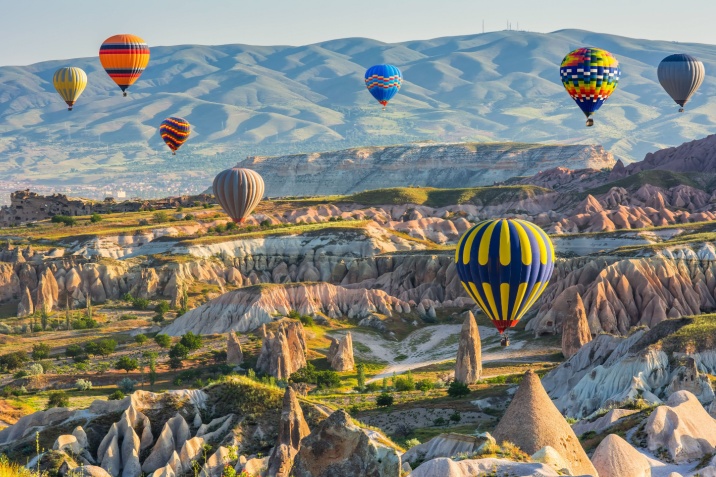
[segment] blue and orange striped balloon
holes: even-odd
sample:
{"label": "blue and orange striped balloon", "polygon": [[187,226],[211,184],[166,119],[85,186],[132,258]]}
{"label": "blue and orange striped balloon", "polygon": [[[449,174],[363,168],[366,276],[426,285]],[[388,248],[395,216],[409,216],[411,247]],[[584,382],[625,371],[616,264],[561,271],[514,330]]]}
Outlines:
{"label": "blue and orange striped balloon", "polygon": [[134,35],[126,34],[121,34],[113,36],[104,41],[100,48],[99,55],[100,62],[110,77],[120,88],[123,92],[123,96],[127,96],[126,89],[134,83],[140,76],[148,64],[150,56],[149,48],[142,38]]}
{"label": "blue and orange striped balloon", "polygon": [[390,100],[397,94],[402,84],[402,74],[398,68],[392,65],[384,64],[371,66],[365,73],[365,83],[369,91],[378,102],[385,108]]}
{"label": "blue and orange striped balloon", "polygon": [[480,222],[465,233],[458,242],[455,257],[458,276],[468,293],[501,333],[517,323],[542,294],[548,283],[553,271],[555,259],[554,247],[550,239],[542,229],[527,221],[515,219],[497,219]]}
{"label": "blue and orange striped balloon", "polygon": [[162,122],[159,129],[160,135],[169,148],[172,150],[174,155],[176,154],[176,150],[187,140],[191,132],[191,128],[189,123],[185,119],[177,117],[169,117]]}

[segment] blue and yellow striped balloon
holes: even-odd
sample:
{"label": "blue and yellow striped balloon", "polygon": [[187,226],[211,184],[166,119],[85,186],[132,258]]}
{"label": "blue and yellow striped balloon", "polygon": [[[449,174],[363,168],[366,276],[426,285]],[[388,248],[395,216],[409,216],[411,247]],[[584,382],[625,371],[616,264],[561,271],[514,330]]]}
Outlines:
{"label": "blue and yellow striped balloon", "polygon": [[555,255],[553,244],[545,232],[537,226],[527,221],[515,219],[497,219],[480,222],[465,233],[458,242],[455,258],[458,276],[468,293],[492,321],[500,333],[515,325],[542,294],[548,283],[554,269]]}

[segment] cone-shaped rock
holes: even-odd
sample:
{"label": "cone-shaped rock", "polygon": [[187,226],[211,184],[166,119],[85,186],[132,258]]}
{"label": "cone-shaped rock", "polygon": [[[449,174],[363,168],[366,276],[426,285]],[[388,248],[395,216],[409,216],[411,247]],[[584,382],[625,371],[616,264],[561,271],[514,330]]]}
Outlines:
{"label": "cone-shaped rock", "polygon": [[339,339],[331,338],[331,343],[327,358],[332,368],[337,371],[352,371],[354,368],[354,361],[352,339],[351,333],[349,331],[343,338]]}
{"label": "cone-shaped rock", "polygon": [[597,476],[596,470],[589,459],[572,429],[550,399],[543,387],[539,378],[531,369],[526,373],[505,414],[492,434],[499,444],[505,441],[512,442],[525,452],[531,455],[546,446],[551,446],[561,454],[571,465],[571,472],[575,475],[587,474]]}
{"label": "cone-shaped rock", "polygon": [[563,325],[562,336],[562,351],[565,358],[570,359],[584,345],[592,339],[585,308],[583,302],[576,286],[573,286],[566,289],[559,297],[555,304],[556,314],[561,316]]}
{"label": "cone-shaped rock", "polygon": [[481,350],[481,342],[478,327],[474,315],[469,311],[463,324],[460,336],[455,371],[455,380],[468,384],[473,384],[479,380],[482,373]]}
{"label": "cone-shaped rock", "polygon": [[280,324],[279,328],[275,333],[269,332],[263,341],[262,348],[257,362],[256,369],[264,373],[269,374],[279,379],[288,379],[293,373],[306,366],[306,359],[305,355],[306,349],[304,330],[302,324],[297,321],[285,321]]}
{"label": "cone-shaped rock", "polygon": [[595,451],[591,461],[601,476],[638,477],[652,477],[650,462],[640,453],[626,441],[613,433],[604,438]]}
{"label": "cone-shaped rock", "polygon": [[26,286],[24,289],[23,295],[19,304],[18,303],[17,316],[19,318],[21,318],[32,315],[34,312],[34,306],[31,294],[29,288]]}
{"label": "cone-shaped rock", "polygon": [[243,354],[240,342],[238,336],[232,331],[228,332],[227,345],[227,364],[233,366],[238,366],[242,364],[243,360]]}
{"label": "cone-shaped rock", "polygon": [[304,418],[303,413],[293,388],[288,387],[284,395],[282,411],[279,427],[279,433],[277,441],[269,459],[267,477],[289,477],[294,458],[300,447],[300,443],[303,438],[310,434],[310,430]]}

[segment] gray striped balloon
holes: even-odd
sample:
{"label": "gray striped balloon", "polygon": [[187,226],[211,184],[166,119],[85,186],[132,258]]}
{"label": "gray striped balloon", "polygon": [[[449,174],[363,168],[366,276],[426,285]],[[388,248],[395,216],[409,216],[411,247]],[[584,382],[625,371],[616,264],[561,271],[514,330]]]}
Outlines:
{"label": "gray striped balloon", "polygon": [[214,194],[219,203],[227,214],[237,223],[242,223],[258,204],[262,198],[264,193],[264,182],[261,176],[255,171],[239,167],[235,167],[221,172],[214,178],[213,187]]}
{"label": "gray striped balloon", "polygon": [[681,106],[680,112],[683,112],[683,107],[686,103],[701,85],[705,76],[704,66],[702,62],[692,56],[685,54],[675,54],[664,58],[658,67],[657,72],[658,79],[662,86],[675,102]]}

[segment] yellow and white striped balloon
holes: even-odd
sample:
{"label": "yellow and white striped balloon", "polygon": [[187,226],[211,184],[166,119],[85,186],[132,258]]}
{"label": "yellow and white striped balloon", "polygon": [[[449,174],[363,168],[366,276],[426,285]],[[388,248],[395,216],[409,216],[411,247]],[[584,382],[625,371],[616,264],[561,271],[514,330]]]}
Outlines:
{"label": "yellow and white striped balloon", "polygon": [[82,69],[75,67],[64,67],[59,69],[54,73],[53,80],[53,84],[56,90],[68,105],[68,110],[72,110],[75,103],[84,90],[87,84],[87,75]]}

